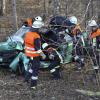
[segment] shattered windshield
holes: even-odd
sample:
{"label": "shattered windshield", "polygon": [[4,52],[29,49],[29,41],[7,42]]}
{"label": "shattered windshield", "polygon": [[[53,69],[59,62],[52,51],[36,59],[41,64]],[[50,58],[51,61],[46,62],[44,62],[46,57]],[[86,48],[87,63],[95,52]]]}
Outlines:
{"label": "shattered windshield", "polygon": [[13,41],[17,42],[18,41],[22,41],[25,35],[25,33],[27,33],[28,32],[30,28],[28,27],[21,27],[17,32],[9,37],[8,38],[7,42],[8,40],[8,42]]}
{"label": "shattered windshield", "polygon": [[23,38],[26,32],[28,32],[30,28],[28,27],[21,27],[16,33],[11,36],[13,37],[14,36],[18,36]]}

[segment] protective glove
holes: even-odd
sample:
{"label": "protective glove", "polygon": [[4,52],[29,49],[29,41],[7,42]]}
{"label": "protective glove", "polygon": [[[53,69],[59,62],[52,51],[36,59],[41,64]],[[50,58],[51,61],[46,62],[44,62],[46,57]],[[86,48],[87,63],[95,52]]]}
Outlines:
{"label": "protective glove", "polygon": [[46,55],[44,54],[42,50],[39,50],[35,52],[39,53],[42,58],[42,59],[46,59]]}
{"label": "protective glove", "polygon": [[46,58],[46,55],[41,51],[43,50],[39,50],[34,52],[33,53],[33,54],[37,53],[41,55],[39,56],[43,57],[41,58],[44,59]]}
{"label": "protective glove", "polygon": [[44,61],[45,58],[46,60],[46,55],[42,52],[41,51],[40,55]]}
{"label": "protective glove", "polygon": [[38,53],[40,54],[42,51],[41,49],[35,52]]}

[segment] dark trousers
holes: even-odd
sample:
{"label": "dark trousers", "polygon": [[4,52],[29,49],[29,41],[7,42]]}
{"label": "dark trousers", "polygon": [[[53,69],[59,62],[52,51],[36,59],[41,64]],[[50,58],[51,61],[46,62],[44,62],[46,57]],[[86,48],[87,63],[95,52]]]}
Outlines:
{"label": "dark trousers", "polygon": [[30,57],[29,68],[29,69],[26,75],[25,80],[26,81],[28,81],[31,77],[31,82],[32,86],[35,86],[37,84],[38,76],[38,72],[40,65],[40,58],[38,57],[34,57],[32,60]]}
{"label": "dark trousers", "polygon": [[100,51],[97,51],[96,48],[91,48],[89,51],[91,57],[93,62],[93,66],[100,66]]}
{"label": "dark trousers", "polygon": [[[59,68],[60,70],[60,66],[58,65],[60,65],[60,61],[58,61],[54,60],[50,62],[49,68],[50,72],[53,76],[52,78],[55,79],[60,79],[61,77],[60,72]],[[58,66],[59,66],[59,67],[58,68]]]}
{"label": "dark trousers", "polygon": [[80,44],[78,44],[75,49],[74,52],[74,59],[76,63],[76,66],[79,68],[83,67],[85,63],[84,62],[84,58],[83,53],[84,55],[83,48],[82,49]]}
{"label": "dark trousers", "polygon": [[50,64],[48,68],[50,69],[48,70],[51,70],[55,68],[56,66],[60,65],[60,61],[50,61]]}

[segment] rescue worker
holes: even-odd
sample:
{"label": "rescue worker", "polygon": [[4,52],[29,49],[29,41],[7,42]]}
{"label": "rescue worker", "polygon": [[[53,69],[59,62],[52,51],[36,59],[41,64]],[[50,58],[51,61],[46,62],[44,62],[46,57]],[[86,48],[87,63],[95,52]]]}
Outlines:
{"label": "rescue worker", "polygon": [[91,33],[90,31],[90,36],[89,37],[92,43],[91,42],[92,46],[92,50],[89,51],[91,51],[90,54],[92,58],[93,62],[93,68],[97,73],[100,66],[100,30],[98,26],[96,21],[95,20],[91,20],[88,22],[88,26],[90,27]]}
{"label": "rescue worker", "polygon": [[40,65],[40,54],[42,53],[41,46],[41,42],[39,33],[39,29],[43,26],[44,26],[44,24],[41,17],[39,16],[38,15],[35,19],[35,21],[33,23],[32,27],[29,32],[26,33],[24,41],[25,41],[25,52],[26,56],[30,59],[29,68],[28,72],[27,73],[25,78],[25,82],[28,82],[31,77],[31,88],[34,89],[36,88],[37,84],[38,76],[38,72]]}
{"label": "rescue worker", "polygon": [[78,20],[75,16],[71,16],[70,18],[69,16],[69,20],[72,24],[72,25],[71,29],[72,27],[71,32],[74,36],[75,35],[80,34],[82,31],[78,22]]}
{"label": "rescue worker", "polygon": [[50,61],[50,65],[48,66],[48,70],[49,69],[51,74],[53,75],[53,79],[60,79],[61,78],[60,71],[60,64],[64,62],[63,61],[62,57],[58,51],[46,43],[45,42],[42,46],[43,50],[46,50],[48,57]]}
{"label": "rescue worker", "polygon": [[[69,33],[71,33],[70,36],[72,37],[74,45],[74,59],[76,63],[76,68],[74,69],[79,69],[79,70],[83,68],[84,64],[84,60],[82,50],[80,49],[83,49],[79,47],[81,47],[81,45],[84,45],[84,40],[81,34],[82,32],[82,31],[78,23],[78,21],[76,17],[74,16],[73,16],[69,17],[70,24],[71,22],[72,24],[72,26],[70,26]],[[81,44],[81,43],[82,43],[82,44]]]}

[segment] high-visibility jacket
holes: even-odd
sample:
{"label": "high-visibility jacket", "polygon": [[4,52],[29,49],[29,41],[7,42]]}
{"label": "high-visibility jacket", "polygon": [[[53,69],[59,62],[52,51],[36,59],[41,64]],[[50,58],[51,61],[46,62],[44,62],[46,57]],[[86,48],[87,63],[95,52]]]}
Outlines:
{"label": "high-visibility jacket", "polygon": [[40,39],[40,37],[38,33],[36,32],[27,32],[24,39],[25,45],[25,54],[29,57],[37,57],[41,55],[38,53],[36,53],[35,46],[34,44],[36,39]]}
{"label": "high-visibility jacket", "polygon": [[90,38],[93,40],[93,44],[98,46],[96,47],[99,47],[100,43],[100,29],[96,29],[98,30],[95,32],[91,33]]}
{"label": "high-visibility jacket", "polygon": [[100,29],[97,29],[97,31],[92,33],[91,32],[90,38],[95,38],[99,36],[100,36]]}

